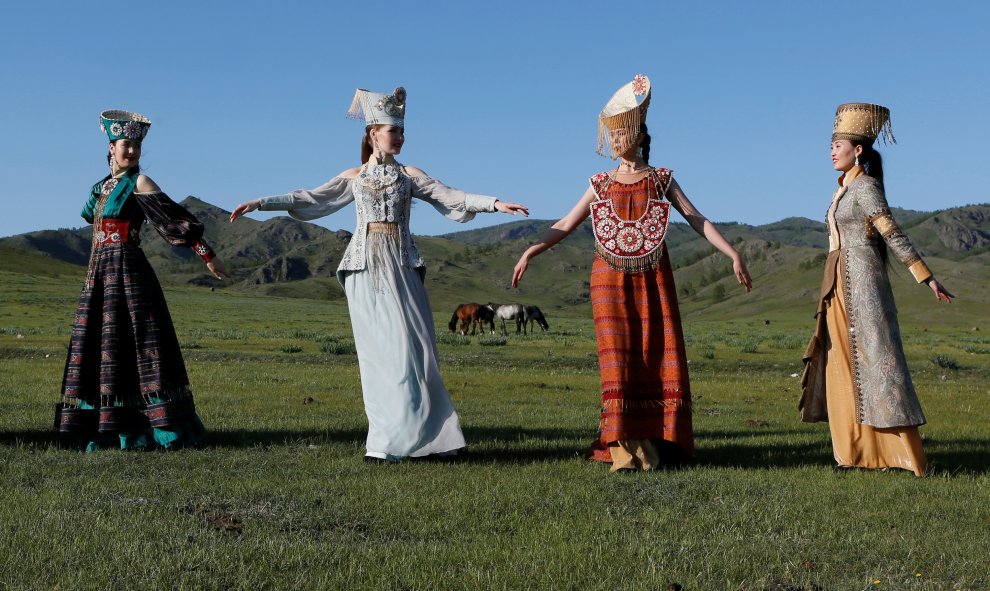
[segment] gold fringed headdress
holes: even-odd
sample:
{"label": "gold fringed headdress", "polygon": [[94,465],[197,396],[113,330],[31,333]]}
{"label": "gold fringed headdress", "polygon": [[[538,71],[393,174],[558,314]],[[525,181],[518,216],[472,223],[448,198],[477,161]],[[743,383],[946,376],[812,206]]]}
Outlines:
{"label": "gold fringed headdress", "polygon": [[404,118],[406,103],[406,90],[402,87],[398,87],[390,94],[375,93],[364,89],[357,89],[346,117],[357,119],[363,119],[367,125],[384,124],[393,125],[397,127],[404,127]]}
{"label": "gold fringed headdress", "polygon": [[880,105],[865,103],[847,103],[838,106],[836,114],[832,142],[843,139],[868,142],[872,144],[879,136],[885,144],[890,143],[896,144],[896,140],[893,135],[889,109]]}
{"label": "gold fringed headdress", "polygon": [[640,126],[645,120],[651,97],[651,85],[649,80],[645,75],[637,74],[632,81],[621,87],[606,104],[599,116],[597,153],[602,156],[618,158],[620,154],[615,154],[611,144],[610,132],[620,129],[625,129],[628,137],[633,138],[638,137],[640,130]]}

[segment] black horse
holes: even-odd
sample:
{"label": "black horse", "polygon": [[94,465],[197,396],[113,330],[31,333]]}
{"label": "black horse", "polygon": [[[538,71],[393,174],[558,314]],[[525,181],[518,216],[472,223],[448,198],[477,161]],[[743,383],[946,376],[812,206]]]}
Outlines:
{"label": "black horse", "polygon": [[525,306],[524,324],[529,324],[530,328],[530,332],[532,332],[532,323],[538,323],[541,327],[543,331],[547,331],[549,327],[548,323],[540,309],[535,306]]}

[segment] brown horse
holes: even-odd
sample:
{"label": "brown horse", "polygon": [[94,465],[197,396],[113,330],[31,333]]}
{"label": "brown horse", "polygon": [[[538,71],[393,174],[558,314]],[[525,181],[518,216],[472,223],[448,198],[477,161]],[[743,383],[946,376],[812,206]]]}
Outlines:
{"label": "brown horse", "polygon": [[474,336],[476,328],[480,328],[481,334],[485,333],[484,323],[488,321],[490,328],[490,332],[494,335],[494,312],[482,305],[476,303],[460,304],[452,316],[448,325],[450,332],[456,332],[458,321],[460,324],[460,334],[466,335],[469,325]]}

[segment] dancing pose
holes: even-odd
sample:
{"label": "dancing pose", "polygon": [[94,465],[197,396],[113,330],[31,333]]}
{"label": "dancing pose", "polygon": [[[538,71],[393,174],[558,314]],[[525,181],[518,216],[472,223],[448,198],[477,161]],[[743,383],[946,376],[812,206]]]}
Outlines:
{"label": "dancing pose", "polygon": [[804,356],[803,394],[800,403],[802,421],[829,421],[835,459],[839,468],[902,468],[922,476],[928,466],[917,427],[926,422],[904,358],[894,301],[886,266],[889,248],[919,283],[926,283],[939,301],[950,302],[954,296],[938,283],[893,218],[884,194],[882,158],[872,145],[879,136],[894,143],[888,108],[873,104],[851,103],[838,106],[832,139],[831,158],[834,169],[841,172],[826,218],[829,234],[829,250],[817,313],[817,327]]}
{"label": "dancing pose", "polygon": [[649,166],[650,139],[645,122],[651,94],[649,78],[639,74],[614,95],[599,116],[598,154],[605,156],[608,151],[621,161],[615,170],[594,175],[587,190],[571,211],[522,254],[514,269],[512,284],[517,285],[527,270],[530,260],[564,239],[591,215],[596,248],[591,280],[591,295],[601,375],[602,408],[599,439],[592,444],[591,459],[612,463],[611,470],[646,470],[685,463],[694,457],[690,391],[684,341],[671,264],[664,241],[671,205],[684,216],[692,228],[732,260],[734,275],[748,292],[752,282],[740,255],[688,199],[668,169]]}
{"label": "dancing pose", "polygon": [[357,90],[348,115],[365,120],[366,127],[362,145],[362,166],[346,170],[318,188],[252,200],[236,206],[230,222],[252,210],[286,210],[296,219],[311,220],[333,213],[351,202],[356,202],[357,226],[336,272],[346,294],[358,357],[364,401],[369,424],[365,461],[397,461],[406,457],[451,456],[466,445],[458,419],[439,371],[432,314],[424,286],[425,266],[408,229],[412,198],[424,200],[449,219],[467,223],[478,212],[529,213],[524,206],[464,192],[446,186],[415,167],[395,162],[404,142],[405,90],[400,87],[389,95]]}
{"label": "dancing pose", "polygon": [[62,388],[62,401],[56,408],[55,426],[77,446],[90,451],[103,447],[139,448],[156,447],[172,448],[197,443],[205,431],[196,410],[179,344],[160,284],[140,246],[140,231],[145,218],[171,245],[188,247],[202,257],[216,278],[227,277],[226,270],[203,239],[203,226],[188,211],[171,200],[150,178],[140,173],[139,163],[143,140],[152,124],[145,116],[124,111],[110,110],[101,113],[101,127],[108,136],[110,174],[93,186],[81,216],[94,225],[90,262],[72,330]]}

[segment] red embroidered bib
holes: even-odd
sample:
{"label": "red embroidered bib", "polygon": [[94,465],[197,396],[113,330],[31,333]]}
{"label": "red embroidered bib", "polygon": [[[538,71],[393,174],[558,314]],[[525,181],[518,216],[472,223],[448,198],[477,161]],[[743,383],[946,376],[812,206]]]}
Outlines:
{"label": "red embroidered bib", "polygon": [[[608,191],[614,179],[607,173],[599,173],[589,179],[597,197],[590,205],[597,252],[613,269],[626,272],[637,272],[655,268],[661,259],[663,252],[662,245],[668,228],[670,203],[664,199],[671,180],[671,170],[653,168],[646,176],[652,180],[656,198],[648,198],[647,205],[641,217],[635,220],[625,220],[616,213]],[[647,192],[651,183],[647,182]]]}

